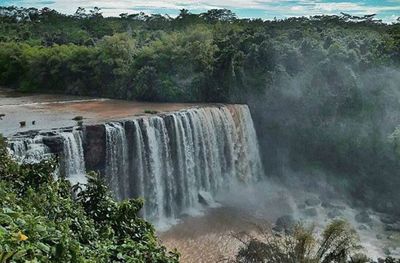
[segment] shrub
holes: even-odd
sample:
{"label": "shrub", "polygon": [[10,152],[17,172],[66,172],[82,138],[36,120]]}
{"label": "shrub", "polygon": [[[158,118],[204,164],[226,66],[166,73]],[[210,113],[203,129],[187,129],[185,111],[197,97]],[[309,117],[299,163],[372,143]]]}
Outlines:
{"label": "shrub", "polygon": [[361,254],[355,254],[356,251],[361,248],[359,245],[359,240],[355,230],[350,227],[345,221],[339,220],[335,220],[325,228],[319,241],[315,235],[313,229],[308,229],[300,225],[295,226],[294,231],[283,236],[278,236],[270,234],[266,234],[263,240],[251,236],[247,241],[244,241],[245,246],[239,250],[236,258],[236,262],[241,263],[253,262],[286,263],[328,263],[335,262],[340,263],[351,262],[364,263],[369,262],[368,258]]}
{"label": "shrub", "polygon": [[55,180],[53,174],[57,163],[53,160],[43,161],[37,164],[19,164],[9,157],[4,141],[0,136],[0,204],[2,208],[0,212],[0,262],[148,262],[178,262],[179,255],[175,252],[169,252],[158,243],[153,226],[139,217],[138,213],[144,203],[140,200],[127,200],[119,203],[113,200],[109,191],[100,178],[94,173],[88,174],[88,182],[85,186],[79,185],[71,186],[70,182],[62,179]]}

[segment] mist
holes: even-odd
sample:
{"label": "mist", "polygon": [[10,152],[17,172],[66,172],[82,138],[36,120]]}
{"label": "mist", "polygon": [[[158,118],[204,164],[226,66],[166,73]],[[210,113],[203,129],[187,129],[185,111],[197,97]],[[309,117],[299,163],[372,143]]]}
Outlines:
{"label": "mist", "polygon": [[311,59],[307,57],[301,67],[295,68],[297,73],[290,75],[285,72],[279,74],[263,97],[250,97],[249,102],[255,123],[264,165],[267,176],[272,177],[292,188],[299,185],[311,190],[321,189],[321,181],[325,182],[339,194],[347,196],[351,202],[357,205],[366,205],[381,211],[400,213],[400,207],[397,201],[400,196],[397,189],[400,185],[399,176],[399,157],[394,133],[400,122],[400,96],[399,92],[400,72],[398,68],[390,67],[379,67],[363,70],[353,63],[346,63],[336,59],[328,62]]}

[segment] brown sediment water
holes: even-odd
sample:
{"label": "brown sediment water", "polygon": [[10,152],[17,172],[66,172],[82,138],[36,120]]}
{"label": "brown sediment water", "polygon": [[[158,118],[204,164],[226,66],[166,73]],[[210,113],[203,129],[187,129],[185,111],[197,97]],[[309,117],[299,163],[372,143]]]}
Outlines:
{"label": "brown sediment water", "polygon": [[163,243],[168,249],[172,249],[176,248],[181,254],[181,262],[186,263],[193,263],[202,262],[206,263],[225,262],[230,259],[233,259],[243,244],[237,237],[244,237],[249,235],[256,237],[268,233],[273,223],[281,215],[293,213],[293,201],[289,199],[287,193],[277,188],[265,188],[265,194],[260,195],[256,193],[257,189],[243,187],[221,195],[219,200],[223,206],[206,210],[203,215],[183,218],[180,223],[172,227],[167,231],[158,234]]}
{"label": "brown sediment water", "polygon": [[178,110],[199,106],[199,104],[181,103],[160,103],[138,102],[118,100],[101,100],[99,101],[94,101],[71,103],[55,104],[51,104],[51,108],[60,111],[71,111],[82,112],[86,113],[93,114],[100,120],[105,120],[115,118],[126,118],[132,116],[144,115],[146,110],[158,112],[162,113],[163,112],[177,111]]}
{"label": "brown sediment water", "polygon": [[[233,193],[239,194],[237,190],[232,193],[232,199],[237,199],[232,201],[230,206],[208,209],[203,215],[184,218],[181,222],[164,232],[158,233],[162,243],[170,250],[176,248],[181,254],[181,262],[188,263],[204,262],[208,263],[223,262],[232,262],[243,244],[237,237],[243,240],[250,236],[263,240],[266,234],[271,234],[270,228],[277,218],[283,215],[290,214],[306,226],[313,226],[315,232],[318,237],[326,225],[333,221],[328,215],[330,210],[319,205],[315,207],[317,215],[313,217],[307,216],[304,208],[297,208],[299,204],[304,204],[305,200],[313,195],[298,191],[285,192],[270,188],[265,188],[265,192],[269,191],[269,195],[257,193],[253,201],[244,196],[235,198]],[[356,222],[355,216],[359,211],[337,200],[331,200],[335,204],[339,204],[343,208],[341,218],[347,221],[354,227],[360,237],[362,247],[360,251],[375,260],[379,257],[385,257],[385,251],[389,250],[395,258],[400,257],[400,233],[391,231],[385,231],[384,226],[380,220],[380,214],[371,212],[371,226],[366,229],[360,229],[360,223]]]}
{"label": "brown sediment water", "polygon": [[[139,115],[146,115],[145,111],[166,112],[176,111],[206,104],[181,103],[153,103],[130,101],[85,97],[61,95],[35,94],[27,94],[19,93],[9,89],[0,88],[0,113],[3,117],[0,120],[0,134],[7,136],[20,132],[31,130],[37,130],[58,128],[77,125],[73,118],[77,116],[82,116],[84,124],[90,124],[114,120],[125,119],[132,118]],[[21,128],[20,122],[26,122]]]}
{"label": "brown sediment water", "polygon": [[185,218],[182,222],[165,232],[158,234],[162,242],[168,249],[177,249],[181,255],[181,262],[186,263],[195,263],[208,262],[212,263],[217,262],[225,262],[235,256],[239,249],[244,244],[235,236],[250,233],[254,234],[258,232],[260,226],[268,225],[267,221],[253,217],[242,211],[227,207],[216,208],[206,211],[204,215]]}

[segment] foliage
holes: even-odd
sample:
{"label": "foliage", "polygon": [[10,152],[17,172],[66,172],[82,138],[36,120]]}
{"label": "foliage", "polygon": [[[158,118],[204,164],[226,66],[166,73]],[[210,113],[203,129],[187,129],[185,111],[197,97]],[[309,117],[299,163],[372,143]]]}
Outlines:
{"label": "foliage", "polygon": [[165,248],[159,245],[153,227],[137,215],[143,204],[141,200],[128,200],[121,202],[113,201],[109,191],[102,182],[95,174],[88,174],[88,185],[71,186],[69,182],[62,179],[54,180],[53,172],[55,168],[55,161],[46,161],[36,164],[17,164],[9,155],[1,138],[0,155],[0,202],[1,206],[0,217],[0,262],[139,262],[178,262],[178,255],[174,252],[167,252]]}
{"label": "foliage", "polygon": [[[260,263],[262,262],[269,263],[362,263],[372,262],[368,257],[363,254],[358,252],[361,248],[359,244],[359,238],[355,230],[351,228],[349,224],[342,220],[335,220],[326,226],[319,239],[312,228],[306,228],[300,224],[295,227],[293,231],[287,233],[283,236],[279,235],[274,235],[266,232],[261,234],[258,238],[250,236],[246,239],[240,236],[240,240],[244,245],[239,251],[234,262],[241,263]],[[392,258],[387,258],[386,260],[380,259],[379,262],[397,262]]]}
{"label": "foliage", "polygon": [[73,16],[64,15],[50,9],[28,9],[13,7],[1,7],[4,15],[0,15],[0,85],[14,86],[24,91],[61,92],[71,94],[90,95],[147,100],[178,101],[239,101],[244,99],[243,95],[267,90],[283,70],[292,77],[313,60],[336,60],[366,68],[388,62],[399,63],[399,24],[387,25],[383,24],[372,16],[355,17],[345,14],[338,16],[317,16],[310,18],[294,18],[278,21],[268,21],[239,19],[228,9],[214,9],[197,15],[185,10],[175,19],[158,15],[132,14],[121,14],[120,18],[104,18],[99,7],[88,11],[80,7]]}

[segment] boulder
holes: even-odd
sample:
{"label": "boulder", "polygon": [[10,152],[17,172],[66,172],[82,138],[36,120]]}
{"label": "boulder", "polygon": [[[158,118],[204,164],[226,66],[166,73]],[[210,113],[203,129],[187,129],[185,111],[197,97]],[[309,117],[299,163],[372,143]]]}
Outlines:
{"label": "boulder", "polygon": [[387,231],[391,231],[400,232],[400,223],[395,223],[391,224],[386,224],[385,226],[385,230]]}
{"label": "boulder", "polygon": [[386,256],[390,256],[391,252],[390,248],[389,247],[385,247],[383,248],[383,252]]}
{"label": "boulder", "polygon": [[394,216],[388,215],[383,215],[380,217],[380,221],[385,224],[393,224],[397,222],[397,220]]}
{"label": "boulder", "polygon": [[360,223],[370,223],[372,220],[369,214],[367,213],[369,212],[364,211],[359,213],[355,216],[355,220]]}
{"label": "boulder", "polygon": [[392,241],[395,240],[395,236],[392,234],[391,234],[387,236],[387,239]]}
{"label": "boulder", "polygon": [[274,229],[274,230],[279,231],[292,231],[296,223],[296,221],[292,215],[286,215],[279,217],[276,221]]}
{"label": "boulder", "polygon": [[312,207],[320,205],[321,203],[320,199],[316,197],[312,197],[312,198],[307,199],[305,202],[307,206],[311,206]]}
{"label": "boulder", "polygon": [[215,202],[214,201],[210,193],[205,191],[199,191],[198,193],[198,197],[199,203],[200,203],[207,206],[213,206]]}
{"label": "boulder", "polygon": [[363,224],[364,225],[361,225],[357,228],[360,230],[361,230],[365,231],[369,229],[368,226],[367,226]]}

